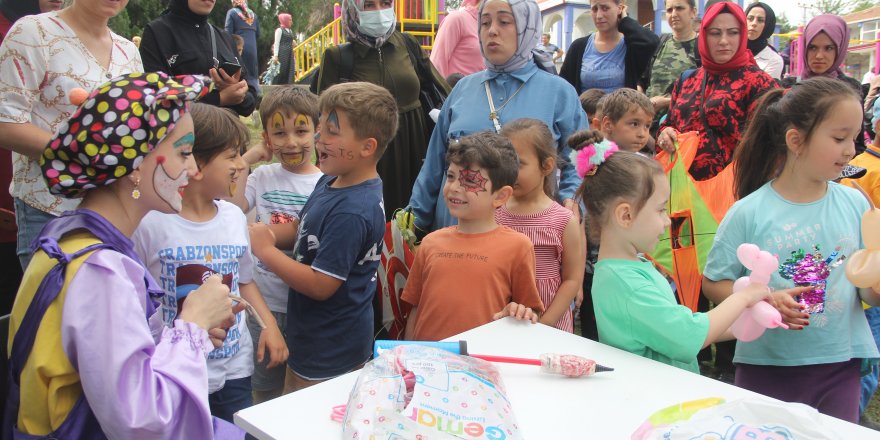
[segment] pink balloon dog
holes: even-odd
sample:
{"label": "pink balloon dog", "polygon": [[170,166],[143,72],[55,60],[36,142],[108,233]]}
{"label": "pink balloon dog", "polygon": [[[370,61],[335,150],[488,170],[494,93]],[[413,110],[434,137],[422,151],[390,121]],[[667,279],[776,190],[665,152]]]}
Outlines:
{"label": "pink balloon dog", "polygon": [[[733,324],[730,329],[738,340],[748,342],[759,338],[767,328],[783,327],[788,330],[788,326],[783,322],[780,312],[766,301],[760,301],[752,306],[747,308]],[[739,278],[734,284],[733,289],[734,293],[743,289],[753,283],[765,286],[769,284],[771,274],[778,269],[778,258],[767,252],[762,250],[754,244],[744,243],[739,246],[737,250],[738,259],[748,269],[752,271],[750,275]]]}

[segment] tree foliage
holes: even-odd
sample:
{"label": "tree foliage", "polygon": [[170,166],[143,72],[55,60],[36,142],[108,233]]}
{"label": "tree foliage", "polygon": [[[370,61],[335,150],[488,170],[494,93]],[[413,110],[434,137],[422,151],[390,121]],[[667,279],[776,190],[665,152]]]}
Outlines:
{"label": "tree foliage", "polygon": [[[309,36],[332,20],[333,12],[333,4],[331,0],[248,0],[248,4],[255,14],[260,25],[260,34],[257,40],[259,65],[263,69],[271,55],[271,48],[274,38],[274,32],[278,25],[277,15],[281,12],[291,13],[293,20],[292,30],[299,35]],[[142,35],[143,30],[148,23],[161,15],[168,5],[168,0],[138,0],[129,2],[125,10],[111,20],[109,25],[114,32],[128,38],[137,35]],[[226,15],[232,4],[231,0],[218,0],[208,20],[220,28],[224,28]]]}
{"label": "tree foliage", "polygon": [[859,0],[861,1],[856,1],[848,13],[858,12],[876,6],[880,5],[880,1],[874,0]]}
{"label": "tree foliage", "polygon": [[880,5],[880,3],[876,0],[813,0],[811,9],[814,14],[831,14],[842,15],[863,10],[872,7]]}
{"label": "tree foliage", "polygon": [[[785,13],[783,13],[777,17],[777,24],[779,27],[779,33],[783,34],[787,34],[796,30],[796,26],[792,25],[789,19]],[[790,43],[793,38],[785,36],[787,37],[779,37],[779,47],[776,49],[782,53]]]}

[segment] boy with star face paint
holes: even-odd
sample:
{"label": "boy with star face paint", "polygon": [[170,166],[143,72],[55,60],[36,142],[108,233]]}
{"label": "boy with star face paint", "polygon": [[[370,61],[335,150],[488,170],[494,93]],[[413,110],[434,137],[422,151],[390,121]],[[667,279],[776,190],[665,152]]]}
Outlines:
{"label": "boy with star face paint", "polygon": [[[248,177],[245,191],[234,200],[246,213],[255,209],[255,222],[273,225],[299,222],[303,208],[323,174],[314,164],[315,134],[319,113],[317,96],[303,88],[290,86],[278,88],[272,93],[265,96],[260,105],[260,115],[263,126],[263,145],[247,152],[242,156],[249,165],[262,161],[268,161],[274,156],[277,162],[260,166]],[[288,297],[288,285],[258,259],[254,271],[254,278],[281,330],[282,334],[286,336]],[[252,381],[255,404],[280,396],[284,388],[285,370],[282,366],[267,368],[267,360],[255,361],[255,369]],[[261,329],[250,317],[247,323],[254,340],[258,339]],[[293,251],[284,251],[288,257],[293,258]]]}
{"label": "boy with star face paint", "polygon": [[510,228],[496,224],[495,209],[506,204],[512,193],[519,173],[519,158],[511,142],[503,136],[489,132],[478,132],[450,145],[446,155],[448,166],[442,194],[451,214],[459,223],[426,235],[417,253],[401,298],[414,306],[407,321],[405,339],[437,341],[507,316],[536,322],[544,308],[536,287],[534,246],[528,237]]}

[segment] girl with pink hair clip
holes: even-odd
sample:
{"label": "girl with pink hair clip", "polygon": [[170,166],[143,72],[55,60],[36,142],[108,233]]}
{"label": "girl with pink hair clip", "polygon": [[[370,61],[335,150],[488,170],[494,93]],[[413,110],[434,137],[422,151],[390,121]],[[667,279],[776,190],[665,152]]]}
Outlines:
{"label": "girl with pink hair clip", "polygon": [[579,192],[587,214],[587,220],[592,238],[601,238],[592,291],[600,342],[699,374],[696,353],[711,343],[732,338],[729,328],[746,308],[764,299],[769,293],[766,286],[751,284],[708,313],[694,313],[688,308],[677,303],[669,283],[641,254],[653,250],[671,222],[667,212],[670,188],[662,168],[656,161],[635,153],[618,151],[616,145],[599,137],[572,147],[577,151],[577,169],[584,179]]}

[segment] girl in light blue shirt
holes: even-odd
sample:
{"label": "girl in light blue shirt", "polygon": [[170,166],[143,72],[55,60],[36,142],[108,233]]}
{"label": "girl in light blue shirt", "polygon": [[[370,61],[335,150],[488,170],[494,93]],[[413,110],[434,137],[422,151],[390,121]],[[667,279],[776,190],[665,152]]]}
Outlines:
{"label": "girl in light blue shirt", "polygon": [[[735,157],[735,193],[739,200],[728,212],[719,228],[704,271],[703,291],[717,305],[731,295],[734,280],[747,273],[736,257],[736,248],[743,243],[752,243],[778,256],[781,265],[770,281],[770,288],[777,289],[769,300],[779,311],[791,329],[768,329],[761,338],[751,342],[738,341],[734,361],[736,367],[735,385],[782,400],[807,404],[826,414],[856,423],[858,419],[861,371],[879,358],[860,301],[880,305],[880,293],[873,289],[858,289],[846,279],[842,265],[844,259],[863,246],[860,224],[862,215],[869,207],[867,200],[856,190],[832,182],[855,154],[854,139],[861,131],[862,111],[859,98],[847,84],[831,79],[817,78],[802,82],[787,92],[782,89],[770,90],[760,101]],[[813,286],[814,290],[794,297],[778,290],[795,286]]]}

